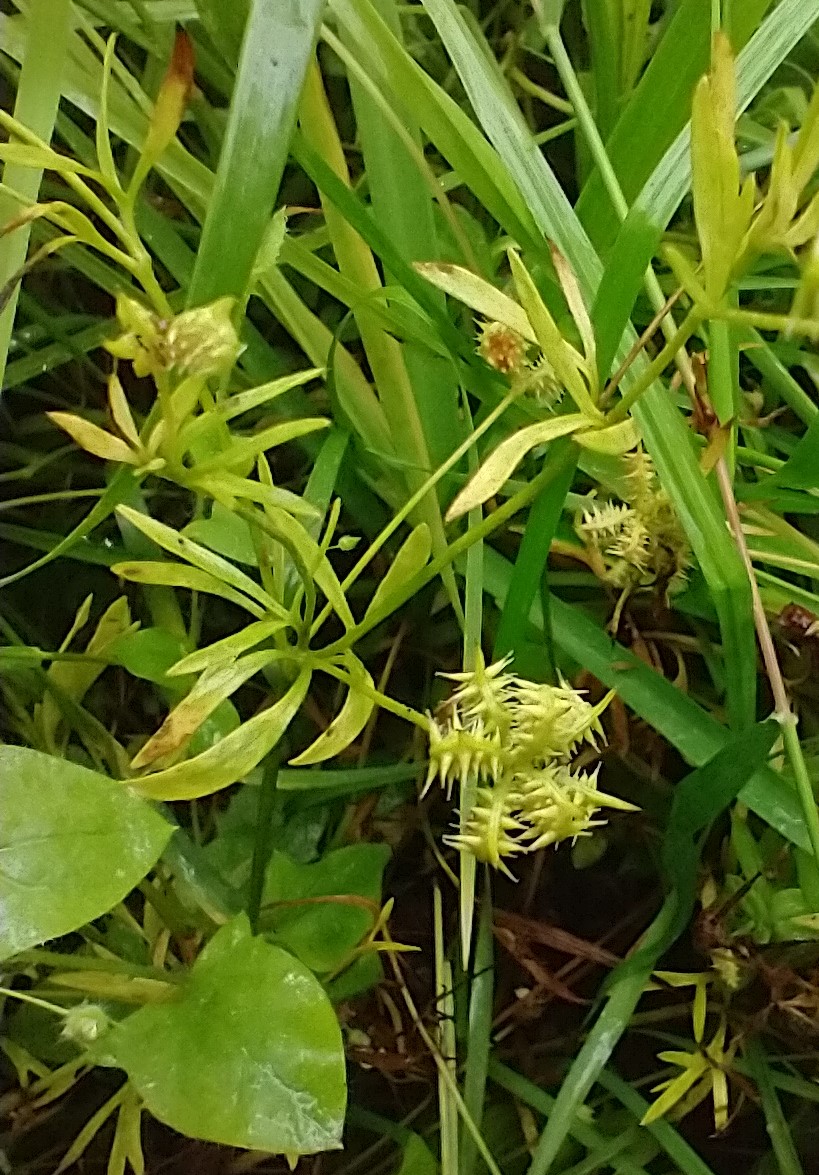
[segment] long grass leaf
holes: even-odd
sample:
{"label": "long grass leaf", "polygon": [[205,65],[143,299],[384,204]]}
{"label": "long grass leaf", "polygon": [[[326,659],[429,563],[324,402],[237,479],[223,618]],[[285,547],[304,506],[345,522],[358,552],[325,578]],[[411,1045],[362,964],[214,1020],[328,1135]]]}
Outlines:
{"label": "long grass leaf", "polygon": [[287,157],[305,72],[313,51],[324,0],[253,0],[249,11],[218,169],[188,294],[188,305],[205,304],[225,294],[240,298],[248,289],[253,265],[267,227]]}

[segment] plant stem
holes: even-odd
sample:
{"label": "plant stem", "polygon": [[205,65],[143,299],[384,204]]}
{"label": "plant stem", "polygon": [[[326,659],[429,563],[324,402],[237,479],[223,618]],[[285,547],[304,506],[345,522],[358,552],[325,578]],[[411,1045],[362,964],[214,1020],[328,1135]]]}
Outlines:
{"label": "plant stem", "polygon": [[[688,313],[680,326],[674,330],[664,347],[607,415],[606,419],[611,423],[624,420],[633,406],[670,363],[678,359],[682,349],[703,320],[700,308],[693,307]],[[665,331],[671,315],[666,315],[661,324]],[[666,303],[660,291],[661,307]],[[673,328],[673,318],[671,324]]]}
{"label": "plant stem", "polygon": [[[491,879],[488,867],[484,866],[484,882],[476,942],[473,975],[469,990],[469,1012],[466,1048],[466,1063],[463,1088],[466,1108],[477,1127],[481,1128],[484,1106],[488,1067],[491,1050],[491,1038],[494,988],[492,906],[492,894]],[[477,1155],[473,1141],[467,1130],[463,1130],[460,1143],[459,1160],[459,1175],[471,1175]]]}
{"label": "plant stem", "polygon": [[276,806],[279,765],[278,755],[274,752],[265,765],[258,801],[247,906],[247,913],[253,933],[257,933],[267,867],[270,860],[272,848],[272,839],[271,834]]}
{"label": "plant stem", "polygon": [[[400,590],[377,610],[365,617],[360,623],[322,651],[323,656],[327,657],[346,651],[436,577],[443,566],[452,564],[473,545],[507,522],[534,499],[546,485],[562,472],[563,465],[556,463],[542,471],[527,485],[496,510],[484,518],[478,526],[471,527],[448,547],[444,553],[431,561],[428,565],[406,582]],[[569,451],[565,460],[573,459],[573,453]]]}
{"label": "plant stem", "polygon": [[[390,521],[375,538],[345,578],[341,586],[346,593],[370,563],[381,548],[411,514],[419,503],[461,459],[480,438],[499,418],[516,397],[517,392],[509,392],[497,407],[492,411],[475,431],[471,433],[440,467],[428,478],[393,516]],[[327,604],[318,617],[311,628],[311,635],[315,634],[328,617],[331,609]]]}
{"label": "plant stem", "polygon": [[774,698],[775,716],[782,727],[783,743],[793,774],[815,860],[819,866],[819,813],[797,731],[796,718],[792,710],[759,591],[750,554],[744,534],[729,472],[724,458],[720,458],[716,466],[717,479],[731,530],[748,576],[753,606],[754,621],[764,664]]}

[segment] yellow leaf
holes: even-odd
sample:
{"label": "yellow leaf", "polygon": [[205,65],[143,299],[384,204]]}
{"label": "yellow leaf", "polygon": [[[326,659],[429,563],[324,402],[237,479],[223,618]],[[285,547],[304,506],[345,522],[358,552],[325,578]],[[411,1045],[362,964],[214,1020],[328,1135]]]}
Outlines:
{"label": "yellow leaf", "polygon": [[533,344],[538,341],[528,317],[520,305],[480,277],[459,265],[437,263],[416,263],[414,267],[420,274],[442,291],[464,303],[488,320],[502,323]]}
{"label": "yellow leaf", "polygon": [[265,650],[230,662],[213,665],[205,671],[187,695],[170,712],[159,729],[138,752],[131,764],[132,769],[139,770],[177,753],[187,745],[193,735],[217,707],[254,675],[280,655],[274,650]]}
{"label": "yellow leaf", "polygon": [[477,471],[456,497],[446,514],[446,521],[450,522],[481,505],[495,494],[505,483],[529,451],[556,438],[571,434],[588,423],[582,414],[572,414],[537,423],[520,430],[498,446]]}
{"label": "yellow leaf", "polygon": [[610,455],[620,456],[635,448],[640,443],[640,436],[634,421],[628,417],[625,421],[603,428],[584,430],[575,435],[576,442],[582,447],[592,451]]}
{"label": "yellow leaf", "polygon": [[347,697],[341,710],[330,724],[306,750],[290,761],[290,766],[297,767],[313,765],[335,757],[355,740],[364,728],[373,710],[375,703],[373,698],[361,689],[362,684],[374,690],[373,679],[358,659],[351,655],[348,659],[351,678]]}
{"label": "yellow leaf", "polygon": [[108,460],[134,465],[138,464],[138,458],[125,442],[93,424],[76,415],[58,411],[47,412],[48,418],[65,432],[82,448],[93,455]]}
{"label": "yellow leaf", "polygon": [[590,371],[596,369],[596,342],[590,317],[576,277],[567,260],[554,243],[550,242],[551,257],[565,298],[583,343],[585,357]]}
{"label": "yellow leaf", "polygon": [[178,28],[169,65],[160,87],[142,151],[129,188],[129,195],[133,197],[139,189],[148,173],[175,137],[182,120],[193,84],[194,66],[193,44],[187,33]]}
{"label": "yellow leaf", "polygon": [[311,669],[304,668],[284,696],[272,706],[262,711],[204,752],[188,760],[130,783],[130,787],[145,798],[161,801],[189,800],[211,794],[245,778],[278,743],[304,700],[311,677]]}
{"label": "yellow leaf", "polygon": [[602,414],[595,405],[582,372],[589,374],[585,360],[563,337],[541,297],[533,280],[517,254],[511,249],[508,254],[518,296],[535,333],[537,341],[560,383],[564,386],[580,411],[586,415],[590,424],[603,419]]}
{"label": "yellow leaf", "polygon": [[108,384],[108,392],[109,404],[113,420],[123,437],[135,448],[139,446],[139,435],[124,390],[116,373],[111,373]]}

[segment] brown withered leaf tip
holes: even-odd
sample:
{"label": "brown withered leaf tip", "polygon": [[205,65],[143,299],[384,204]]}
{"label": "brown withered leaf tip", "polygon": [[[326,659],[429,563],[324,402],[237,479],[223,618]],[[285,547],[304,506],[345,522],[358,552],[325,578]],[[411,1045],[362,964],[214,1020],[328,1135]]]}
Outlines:
{"label": "brown withered leaf tip", "polygon": [[184,85],[185,89],[185,100],[187,101],[193,86],[195,59],[193,43],[187,32],[182,28],[177,28],[172,55],[169,64],[167,75],[168,80],[172,79]]}

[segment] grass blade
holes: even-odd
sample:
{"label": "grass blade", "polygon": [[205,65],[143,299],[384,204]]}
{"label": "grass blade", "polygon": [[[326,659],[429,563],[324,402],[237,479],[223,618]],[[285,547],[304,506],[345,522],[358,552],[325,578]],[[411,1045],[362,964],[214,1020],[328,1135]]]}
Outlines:
{"label": "grass blade", "polygon": [[253,0],[248,17],[221,155],[188,295],[188,305],[204,304],[226,294],[241,298],[248,290],[253,265],[269,221],[288,153],[305,73],[315,45],[324,0]]}
{"label": "grass blade", "polygon": [[[31,7],[14,110],[17,119],[46,142],[50,141],[60,99],[64,63],[72,29],[70,0],[42,0]],[[25,260],[30,230],[26,227],[0,239],[0,289],[21,269]],[[8,163],[3,170],[3,182],[32,203],[36,202],[42,176],[39,170]],[[17,305],[17,295],[15,291],[0,314],[0,388],[2,388],[7,356]],[[3,192],[0,196],[0,227],[20,212],[19,203]]]}

